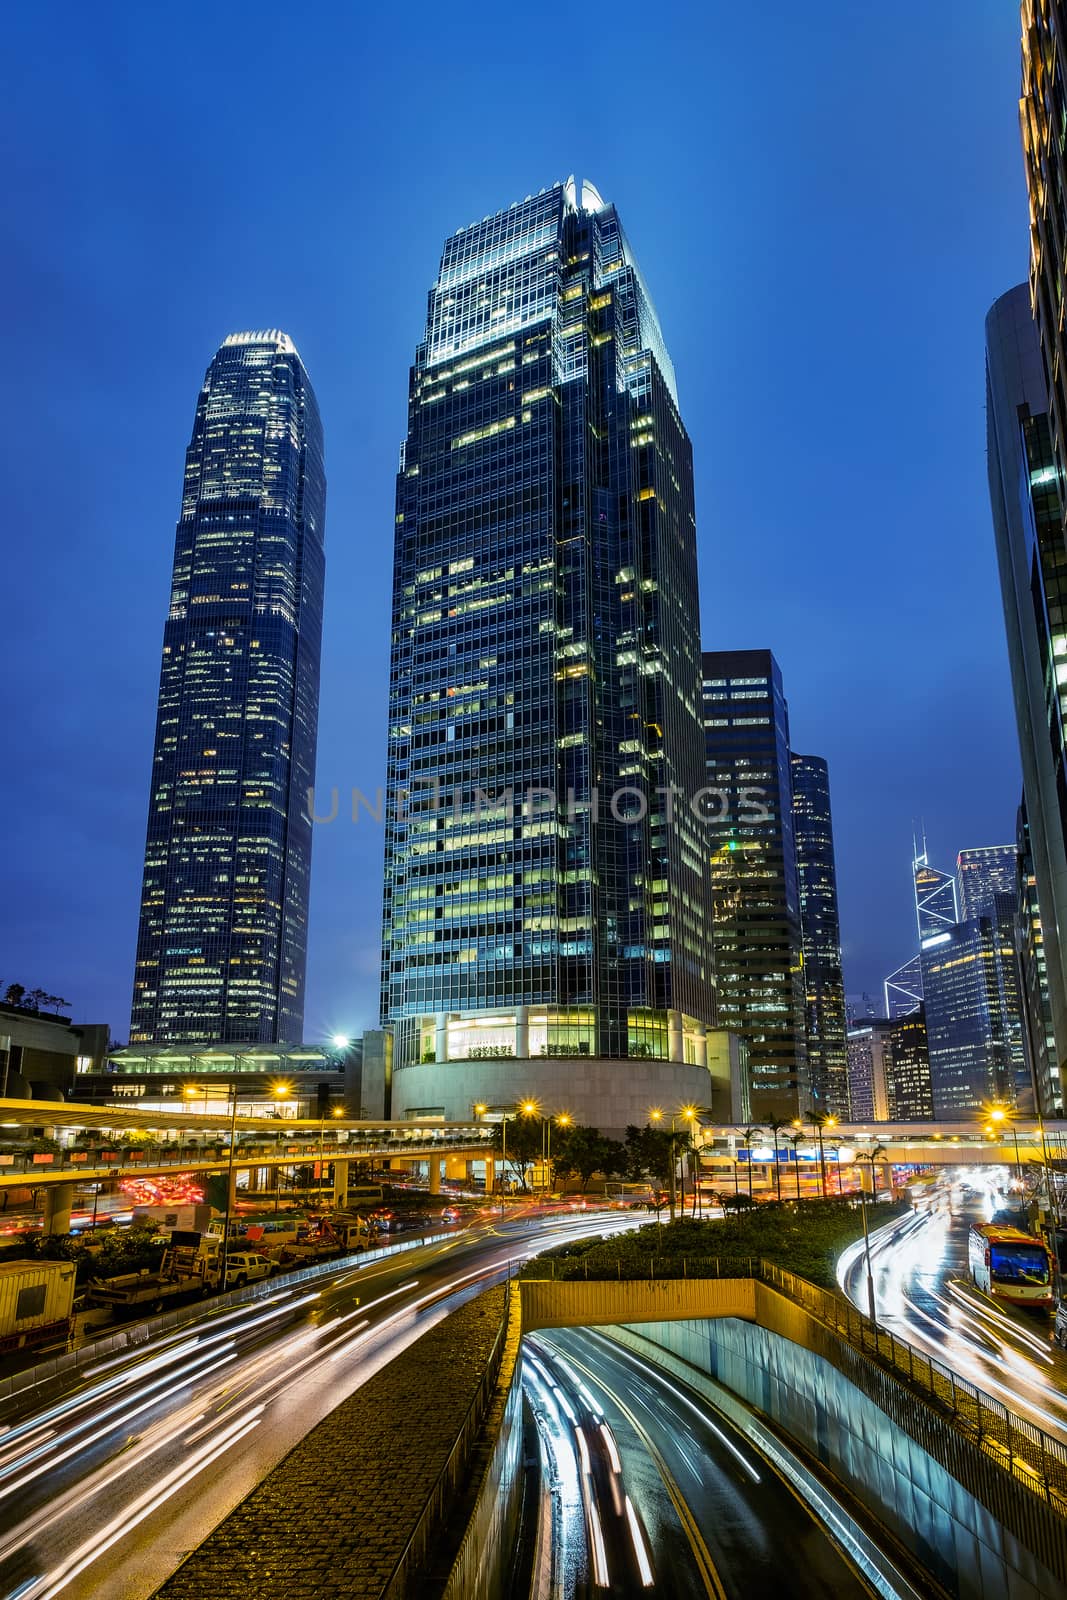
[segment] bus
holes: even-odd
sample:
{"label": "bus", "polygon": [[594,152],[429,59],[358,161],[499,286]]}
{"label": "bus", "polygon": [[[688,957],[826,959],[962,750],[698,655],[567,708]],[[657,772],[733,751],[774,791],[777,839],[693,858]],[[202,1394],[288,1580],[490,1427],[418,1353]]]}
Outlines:
{"label": "bus", "polygon": [[1043,1240],[1012,1227],[991,1223],[972,1225],[969,1237],[969,1263],[972,1280],[978,1289],[997,1299],[1021,1305],[1050,1306],[1053,1300],[1052,1258],[1050,1250]]}

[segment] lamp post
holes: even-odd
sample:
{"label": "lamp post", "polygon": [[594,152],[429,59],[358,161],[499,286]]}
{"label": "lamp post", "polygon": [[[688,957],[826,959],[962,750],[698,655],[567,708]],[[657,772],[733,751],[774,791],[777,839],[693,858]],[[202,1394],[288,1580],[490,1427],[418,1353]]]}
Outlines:
{"label": "lamp post", "polygon": [[[825,1113],[813,1111],[810,1116],[810,1120],[817,1134],[819,1153],[821,1189],[822,1197],[827,1199],[827,1180],[824,1141],[824,1129],[836,1127],[837,1119],[833,1116]],[[840,1191],[840,1174],[838,1174],[839,1180],[839,1193]]]}
{"label": "lamp post", "polygon": [[[862,1165],[860,1171],[860,1192],[863,1229],[869,1316],[872,1326],[877,1332],[876,1302],[871,1257],[867,1202]],[[856,1151],[856,1160],[867,1162],[871,1174],[872,1194],[876,1193],[874,1164],[877,1157],[886,1153],[884,1147],[879,1143],[867,1151]]]}
{"label": "lamp post", "polygon": [[[546,1176],[550,1176],[551,1166],[551,1117],[546,1120],[547,1144],[547,1152],[546,1165],[548,1169]],[[569,1112],[559,1112],[556,1117],[557,1125],[564,1130],[572,1124],[573,1118]]]}
{"label": "lamp post", "polygon": [[[670,1214],[672,1223],[675,1219],[678,1195],[677,1190],[677,1160],[675,1139],[677,1117],[681,1116],[689,1122],[691,1131],[692,1120],[696,1117],[697,1113],[695,1106],[685,1106],[671,1116],[670,1160],[669,1175]],[[651,1108],[649,1114],[650,1121],[657,1124],[662,1121],[664,1114],[660,1108]],[[683,1170],[681,1189],[681,1210],[684,1218],[685,1191]]]}
{"label": "lamp post", "polygon": [[230,1086],[232,1090],[232,1104],[230,1117],[226,1191],[225,1221],[220,1265],[219,1284],[219,1294],[226,1293],[231,1220],[234,1198],[234,1179],[235,1133],[238,1099],[238,1081],[235,1077]]}
{"label": "lamp post", "polygon": [[1002,1104],[996,1103],[987,1109],[985,1113],[997,1134],[999,1135],[1005,1122],[1010,1126],[1014,1143],[1016,1170],[1016,1177],[1021,1183],[1022,1177],[1021,1160],[1016,1126],[1013,1113]]}

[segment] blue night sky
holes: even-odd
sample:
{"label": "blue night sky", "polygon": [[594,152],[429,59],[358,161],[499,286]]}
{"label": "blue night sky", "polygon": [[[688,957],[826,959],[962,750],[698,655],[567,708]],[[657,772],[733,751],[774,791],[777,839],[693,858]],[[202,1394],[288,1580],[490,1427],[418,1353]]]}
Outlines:
{"label": "blue night sky", "polygon": [[[319,396],[328,446],[327,590],[318,784],[373,792],[384,772],[394,470],[406,422],[407,375],[445,235],[575,171],[617,204],[661,314],[695,451],[705,645],[774,648],[785,676],[795,748],[830,760],[847,989],[872,989],[915,945],[909,881],[913,818],[924,817],[933,861],[948,868],[959,848],[1013,840],[1020,778],[986,487],[983,320],[991,300],[1027,275],[1027,217],[1017,121],[1019,16],[1004,0],[722,4],[484,6],[242,5],[168,7],[67,3],[8,12],[2,259],[8,275],[7,378],[0,395],[7,452],[0,742],[0,981],[43,986],[127,1038],[159,659],[185,448],[204,367],[228,331],[281,326],[295,338]],[[382,835],[366,818],[316,831],[306,1038],[376,1021]]]}

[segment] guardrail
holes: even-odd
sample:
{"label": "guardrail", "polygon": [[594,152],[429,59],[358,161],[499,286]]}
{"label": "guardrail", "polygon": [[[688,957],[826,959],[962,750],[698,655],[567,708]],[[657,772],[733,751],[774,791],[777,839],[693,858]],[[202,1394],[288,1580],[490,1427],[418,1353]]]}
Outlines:
{"label": "guardrail", "polygon": [[455,1230],[398,1242],[394,1244],[293,1270],[272,1278],[183,1306],[142,1321],[133,1322],[105,1336],[0,1380],[0,1400],[22,1399],[36,1388],[58,1383],[68,1375],[112,1352],[136,1348],[161,1334],[183,1326],[197,1319],[207,1305],[214,1310],[264,1298],[278,1293],[279,1287],[299,1284],[402,1252],[455,1239]]}
{"label": "guardrail", "polygon": [[[40,1178],[61,1172],[73,1179],[123,1174],[124,1170],[183,1168],[228,1160],[229,1148],[225,1141],[212,1141],[198,1144],[149,1146],[133,1149],[104,1147],[75,1150],[25,1152],[0,1152],[0,1178],[14,1174]],[[282,1136],[276,1140],[239,1141],[235,1148],[235,1165],[253,1164],[257,1159],[282,1161],[359,1160],[380,1156],[402,1158],[409,1155],[414,1159],[454,1150],[491,1149],[490,1138],[449,1132],[430,1137],[424,1131],[417,1139],[401,1135],[392,1140],[351,1135],[346,1141],[330,1138]]]}
{"label": "guardrail", "polygon": [[[759,1261],[759,1278],[789,1297],[881,1369],[888,1369],[927,1399],[1012,1476],[1043,1497],[1060,1515],[1067,1515],[1067,1445],[1020,1416],[944,1364],[875,1324],[843,1296],[823,1290],[774,1263]],[[863,1389],[861,1368],[848,1374]]]}

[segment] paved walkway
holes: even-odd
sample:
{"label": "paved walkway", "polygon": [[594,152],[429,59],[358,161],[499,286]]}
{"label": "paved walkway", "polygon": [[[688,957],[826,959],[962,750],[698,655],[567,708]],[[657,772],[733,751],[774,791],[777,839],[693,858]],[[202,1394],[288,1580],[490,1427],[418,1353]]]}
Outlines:
{"label": "paved walkway", "polygon": [[321,1422],[218,1527],[156,1593],[156,1600],[378,1600],[445,1464],[484,1373],[504,1310],[506,1290],[496,1287],[481,1294],[439,1323]]}

